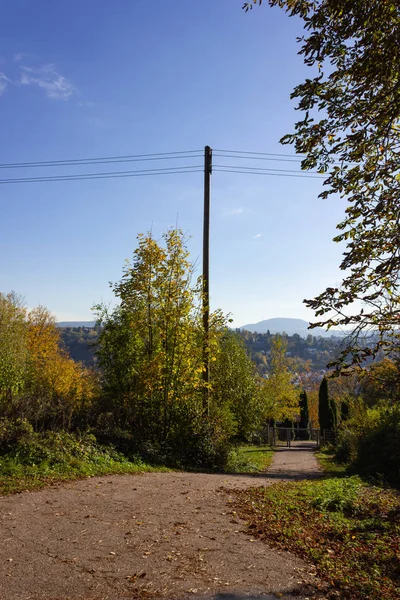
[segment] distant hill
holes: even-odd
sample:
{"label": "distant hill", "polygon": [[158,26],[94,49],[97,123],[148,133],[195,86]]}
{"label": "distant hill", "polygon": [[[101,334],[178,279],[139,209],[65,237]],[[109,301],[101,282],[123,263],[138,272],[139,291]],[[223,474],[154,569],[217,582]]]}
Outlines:
{"label": "distant hill", "polygon": [[[284,332],[289,335],[297,334],[305,338],[310,334],[314,336],[328,337],[335,336],[342,337],[343,334],[339,331],[335,330],[331,330],[327,332],[321,328],[317,328],[310,330],[308,328],[309,323],[305,320],[292,318],[272,318],[253,324],[249,324],[239,327],[239,329],[252,332],[265,333],[269,330],[271,334],[282,333]],[[95,321],[72,321],[70,322],[61,322],[57,323],[57,327],[62,328],[68,327],[73,328],[83,327],[94,328],[96,323]]]}
{"label": "distant hill", "polygon": [[264,333],[268,331],[272,334],[282,333],[284,332],[289,335],[297,334],[305,338],[309,335],[325,337],[338,336],[342,336],[341,331],[331,330],[328,332],[321,328],[308,329],[309,324],[306,320],[291,318],[272,318],[253,324],[248,324],[240,327],[241,330],[246,330],[251,332]]}
{"label": "distant hill", "polygon": [[65,327],[69,327],[73,328],[82,327],[89,327],[93,328],[94,327],[96,322],[94,321],[74,321],[70,322],[58,322],[56,326],[60,328]]}

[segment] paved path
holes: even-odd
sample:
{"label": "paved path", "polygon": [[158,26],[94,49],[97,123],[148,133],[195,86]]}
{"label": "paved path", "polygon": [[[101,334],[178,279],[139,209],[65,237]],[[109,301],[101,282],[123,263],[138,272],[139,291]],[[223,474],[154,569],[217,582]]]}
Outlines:
{"label": "paved path", "polygon": [[229,496],[221,487],[230,489],[272,484],[276,479],[315,476],[319,469],[310,449],[300,447],[292,450],[279,450],[275,455],[271,471],[261,476],[247,476],[176,473],[156,473],[137,476],[115,476],[91,478],[34,492],[26,492],[0,499],[0,600],[113,600],[150,598],[211,598],[223,600],[249,598],[249,593],[264,598],[298,599],[314,597],[309,593],[303,593],[303,584],[314,580],[307,565],[293,555],[273,549],[246,534],[244,524],[232,509]]}
{"label": "paved path", "polygon": [[322,473],[321,469],[315,457],[314,453],[316,446],[315,442],[301,441],[291,443],[291,449],[284,447],[277,448],[274,457],[271,467],[268,471],[268,477],[272,478],[288,480],[305,479],[312,479],[320,477]]}

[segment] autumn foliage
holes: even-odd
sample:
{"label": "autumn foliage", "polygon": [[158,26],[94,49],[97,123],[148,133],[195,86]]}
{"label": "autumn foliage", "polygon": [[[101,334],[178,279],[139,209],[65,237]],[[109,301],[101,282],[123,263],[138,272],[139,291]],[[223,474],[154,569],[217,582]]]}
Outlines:
{"label": "autumn foliage", "polygon": [[97,356],[101,372],[103,409],[98,416],[97,435],[111,438],[122,437],[128,443],[140,451],[183,465],[216,467],[223,464],[227,457],[232,441],[237,438],[246,438],[258,427],[264,415],[260,402],[258,375],[237,336],[228,330],[228,319],[218,310],[210,315],[208,346],[211,380],[206,411],[204,406],[203,351],[202,294],[201,280],[195,280],[182,232],[171,228],[159,242],[150,234],[138,236],[138,245],[131,262],[126,263],[121,281],[112,285],[114,293],[119,302],[118,307],[111,312],[103,304],[96,307],[100,328]]}
{"label": "autumn foliage", "polygon": [[13,293],[7,296],[0,294],[0,405],[1,417],[9,419],[27,419],[38,431],[50,428],[72,429],[75,419],[81,418],[84,411],[91,403],[97,392],[96,376],[87,369],[72,360],[60,346],[60,338],[54,319],[46,308],[40,306],[30,311],[26,310]]}
{"label": "autumn foliage", "polygon": [[267,421],[294,418],[298,412],[299,392],[293,385],[284,340],[278,337],[273,342],[268,366],[269,378],[262,377],[249,357],[239,336],[229,329],[229,319],[218,310],[211,313],[206,349],[210,370],[210,384],[204,381],[204,345],[202,281],[195,278],[182,231],[170,228],[158,241],[150,234],[140,235],[131,261],[126,261],[121,280],[111,285],[118,305],[112,310],[100,304],[95,307],[98,323],[97,357],[96,370],[89,370],[71,359],[63,348],[54,317],[42,305],[28,312],[15,295],[0,295],[0,443],[30,432],[90,432],[102,443],[112,444],[129,456],[138,454],[155,461],[183,466],[215,468],[225,466],[233,443],[258,437]]}

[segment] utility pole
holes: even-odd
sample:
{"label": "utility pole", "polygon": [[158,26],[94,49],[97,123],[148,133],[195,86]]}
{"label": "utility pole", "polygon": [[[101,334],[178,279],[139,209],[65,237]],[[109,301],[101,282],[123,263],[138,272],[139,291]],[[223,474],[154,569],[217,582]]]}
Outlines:
{"label": "utility pole", "polygon": [[209,242],[210,220],[210,182],[212,171],[212,149],[207,145],[204,150],[204,210],[203,233],[203,380],[205,385],[203,394],[203,406],[205,414],[208,414],[209,406],[209,384],[210,380],[209,365],[209,315],[210,311],[209,304]]}

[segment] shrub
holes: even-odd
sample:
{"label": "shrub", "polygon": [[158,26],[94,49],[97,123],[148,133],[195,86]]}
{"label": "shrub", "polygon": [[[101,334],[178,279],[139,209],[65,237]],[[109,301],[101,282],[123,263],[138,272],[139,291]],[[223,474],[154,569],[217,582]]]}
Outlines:
{"label": "shrub", "polygon": [[311,504],[320,511],[339,512],[350,515],[357,511],[356,505],[362,484],[359,479],[353,477],[344,479],[330,479],[324,482],[324,485],[317,488],[317,495],[313,500]]}
{"label": "shrub", "polygon": [[354,461],[354,467],[361,473],[372,476],[381,478],[396,487],[400,487],[400,412],[399,408],[382,410],[380,416],[378,423],[363,435],[358,441],[357,455]]}
{"label": "shrub", "polygon": [[24,439],[26,440],[31,438],[34,434],[32,426],[26,419],[20,418],[13,420],[4,417],[0,419],[0,452],[4,453]]}
{"label": "shrub", "polygon": [[9,449],[6,458],[16,460],[20,465],[33,466],[45,462],[51,465],[69,465],[73,466],[80,462],[95,464],[106,461],[117,461],[122,462],[128,460],[111,446],[101,446],[93,435],[87,434],[80,435],[75,435],[64,432],[57,432],[35,433],[29,430],[27,435],[21,435],[17,441]]}
{"label": "shrub", "polygon": [[336,457],[339,461],[348,463],[351,468],[361,474],[375,478],[382,479],[393,486],[400,487],[400,407],[375,407],[357,411],[356,415],[346,423],[339,433],[336,453]]}
{"label": "shrub", "polygon": [[349,463],[352,457],[356,456],[357,441],[356,434],[352,431],[346,427],[341,429],[338,434],[335,454],[335,458],[338,462],[345,463]]}

